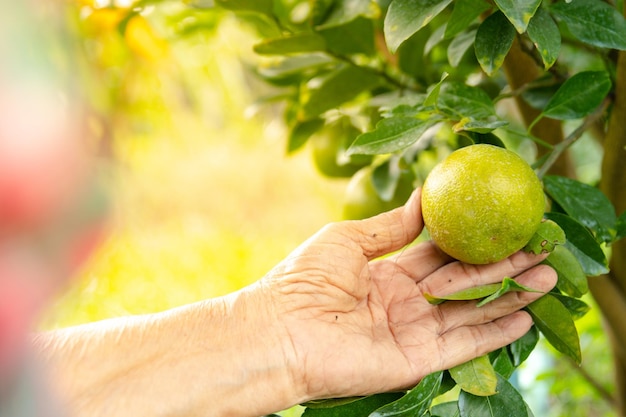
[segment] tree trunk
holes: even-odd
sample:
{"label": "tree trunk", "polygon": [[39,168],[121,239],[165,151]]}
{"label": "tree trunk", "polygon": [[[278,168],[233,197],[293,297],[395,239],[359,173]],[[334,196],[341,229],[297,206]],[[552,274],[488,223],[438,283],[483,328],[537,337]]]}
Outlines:
{"label": "tree trunk", "polygon": [[[536,62],[521,49],[517,40],[515,40],[504,62],[504,68],[507,79],[511,89],[515,90],[538,78],[542,74],[542,70],[537,67]],[[561,122],[553,119],[543,118],[533,126],[531,133],[536,137],[544,141],[553,145],[561,142],[564,138]],[[561,156],[551,168],[549,172],[555,174],[571,177],[575,175],[574,166],[568,152],[564,152]],[[515,96],[515,101],[523,122],[527,126],[531,124],[541,112],[531,106],[519,96]],[[538,158],[550,150],[540,146],[538,148]]]}
{"label": "tree trunk", "polygon": [[[601,277],[590,277],[589,282],[591,291],[601,310],[604,317],[609,340],[612,346],[615,366],[616,391],[614,395],[618,416],[626,417],[626,238],[613,245],[609,274]],[[614,205],[618,214],[626,210],[626,143],[626,53],[621,51],[618,60],[615,102],[604,143],[601,188]],[[539,70],[534,61],[521,50],[515,43],[503,65],[511,88],[516,89],[539,77]],[[562,123],[556,120],[544,119],[535,125],[532,131],[533,135],[553,144],[563,141]],[[570,157],[562,157],[551,169],[551,173],[570,177],[574,176],[574,167]],[[539,111],[532,108],[520,98],[515,99],[525,125],[529,125],[538,116]]]}
{"label": "tree trunk", "polygon": [[[590,279],[590,287],[594,296],[604,313],[611,337],[615,360],[616,382],[616,397],[618,404],[620,416],[626,416],[626,324],[624,323],[626,315],[626,239],[622,239],[613,245],[610,263],[610,273],[606,276]],[[619,215],[626,210],[626,174],[624,167],[626,160],[626,52],[620,52],[617,65],[615,90],[616,94],[604,144],[604,155],[602,169],[601,189],[613,203]]]}

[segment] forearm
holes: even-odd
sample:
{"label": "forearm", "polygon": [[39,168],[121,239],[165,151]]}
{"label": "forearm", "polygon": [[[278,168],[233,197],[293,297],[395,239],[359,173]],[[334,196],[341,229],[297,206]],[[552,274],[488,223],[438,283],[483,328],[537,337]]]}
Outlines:
{"label": "forearm", "polygon": [[293,383],[287,357],[283,351],[270,318],[256,304],[253,309],[249,304],[249,294],[244,292],[211,301],[198,303],[159,314],[117,319],[41,334],[35,338],[35,348],[51,366],[60,385],[60,390],[72,411],[81,416],[163,416],[174,415],[197,416],[257,416],[285,408],[303,399]]}

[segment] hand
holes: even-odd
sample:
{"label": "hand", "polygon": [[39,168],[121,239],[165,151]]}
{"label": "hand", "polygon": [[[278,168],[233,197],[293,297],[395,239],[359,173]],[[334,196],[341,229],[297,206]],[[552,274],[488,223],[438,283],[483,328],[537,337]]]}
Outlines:
{"label": "hand", "polygon": [[475,302],[448,302],[438,305],[430,305],[422,295],[426,292],[440,296],[478,285],[499,282],[506,276],[513,277],[522,284],[546,293],[556,284],[556,274],[550,267],[536,264],[545,258],[520,252],[496,264],[476,266],[461,263],[444,254],[431,242],[417,244],[383,260],[373,260],[403,247],[415,239],[423,228],[420,205],[420,192],[416,191],[405,207],[365,220],[331,224],[307,241],[269,274],[263,282],[271,300],[276,322],[282,323],[284,329],[283,352],[291,364],[295,384],[304,390],[303,396],[310,399],[370,394],[413,386],[427,374],[452,367],[511,343],[528,331],[532,323],[530,316],[520,309],[543,294],[539,293],[513,292],[478,309]]}

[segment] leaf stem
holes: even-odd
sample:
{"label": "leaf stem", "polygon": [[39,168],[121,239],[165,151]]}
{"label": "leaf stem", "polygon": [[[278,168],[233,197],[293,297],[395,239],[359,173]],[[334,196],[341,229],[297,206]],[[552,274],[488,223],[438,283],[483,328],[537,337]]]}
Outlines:
{"label": "leaf stem", "polygon": [[609,105],[610,101],[611,100],[607,99],[592,113],[572,132],[560,143],[556,144],[544,163],[538,171],[537,176],[541,179],[547,172],[561,155],[573,144],[579,139],[580,139],[585,132],[587,130],[601,118],[604,116],[605,111]]}

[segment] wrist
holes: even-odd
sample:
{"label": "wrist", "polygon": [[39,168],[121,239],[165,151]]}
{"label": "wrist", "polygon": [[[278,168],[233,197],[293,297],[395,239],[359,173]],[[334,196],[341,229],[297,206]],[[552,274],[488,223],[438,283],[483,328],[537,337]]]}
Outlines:
{"label": "wrist", "polygon": [[[222,341],[226,347],[224,351],[234,366],[232,377],[232,397],[238,405],[252,404],[253,408],[248,410],[241,408],[221,415],[242,416],[246,415],[255,416],[267,414],[285,409],[307,400],[306,389],[301,378],[298,378],[299,370],[289,335],[280,321],[278,310],[274,306],[270,288],[260,283],[222,299],[225,304],[226,319]],[[247,400],[242,402],[238,398]]]}

